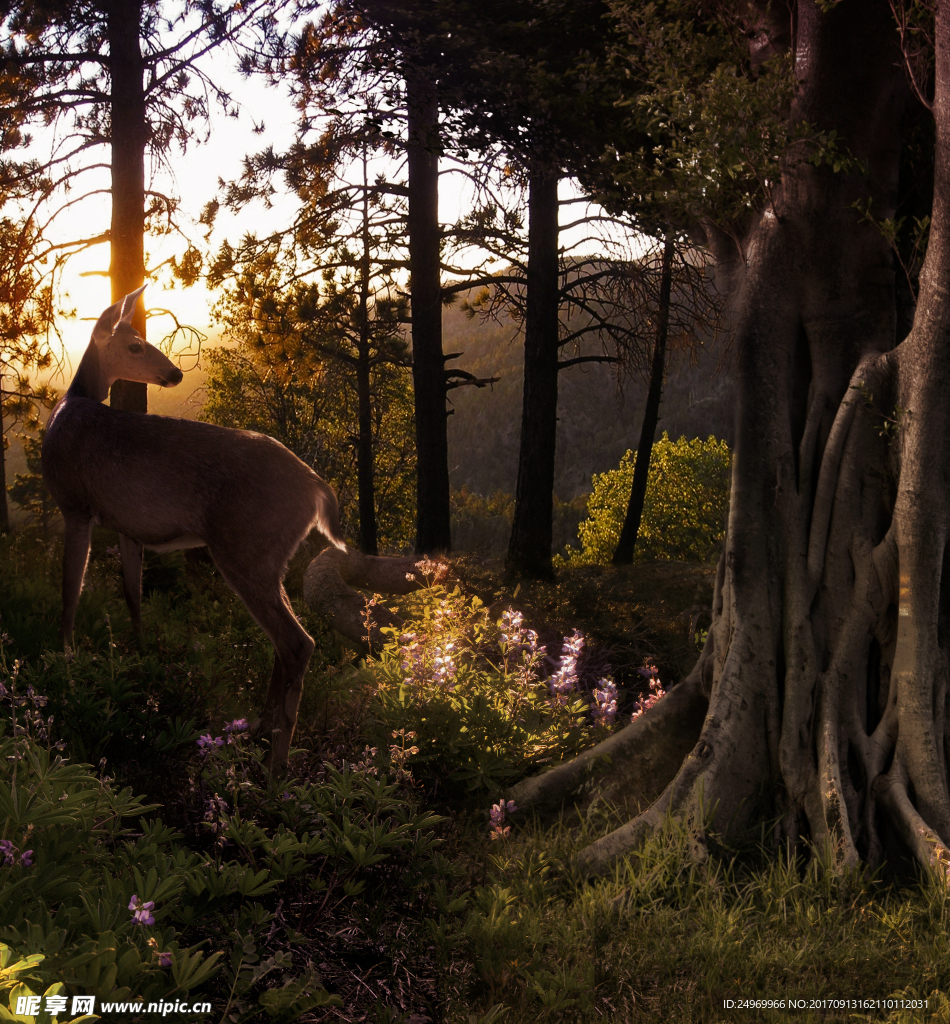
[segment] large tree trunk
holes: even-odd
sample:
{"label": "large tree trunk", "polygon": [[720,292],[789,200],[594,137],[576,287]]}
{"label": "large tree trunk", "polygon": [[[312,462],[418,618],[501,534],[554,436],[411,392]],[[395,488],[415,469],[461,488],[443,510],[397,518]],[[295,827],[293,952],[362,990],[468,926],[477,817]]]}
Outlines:
{"label": "large tree trunk", "polygon": [[438,217],[439,140],[438,105],[434,81],[421,68],[408,68],[406,76],[408,119],[408,219],[414,392],[417,448],[417,554],[448,552],[451,547],[445,363],[442,345],[440,256],[440,231]]}
{"label": "large tree trunk", "polygon": [[[908,96],[887,0],[845,0],[821,13],[812,0],[801,0],[796,10],[796,94],[791,115],[823,131],[834,130],[869,172],[810,165],[805,145],[786,155],[782,178],[745,244],[737,333],[739,403],[730,513],[707,644],[685,687],[689,701],[708,695],[706,716],[697,742],[656,800],[638,814],[638,800],[625,794],[634,815],[629,823],[582,852],[587,870],[600,872],[671,814],[731,834],[778,818],[777,837],[796,845],[806,838],[841,868],[862,859],[877,864],[894,835],[924,863],[950,864],[950,799],[948,795],[947,634],[950,597],[945,581],[950,433],[946,396],[950,382],[950,213],[950,10],[941,0],[936,17],[936,184],[932,228],[913,330],[897,348],[893,266],[885,239],[851,208],[856,199],[871,197],[876,218],[894,216],[901,116]],[[511,795],[523,811],[577,788],[569,765],[519,785]],[[602,780],[606,796],[622,789],[638,744],[628,741]],[[624,730],[631,739],[646,733],[664,701]]]}
{"label": "large tree trunk", "polygon": [[525,318],[523,403],[515,509],[505,569],[519,575],[550,577],[552,573],[553,500],[557,414],[559,346],[558,168],[537,160],[529,171],[529,225],[527,287],[527,302]]}
{"label": "large tree trunk", "polygon": [[[107,6],[107,23],[110,52],[112,209],[110,278],[113,303],[140,287],[145,279],[144,237],[145,195],[145,152],[148,139],[144,85],[144,69],[140,40],[141,0],[110,0]],[[111,390],[110,404],[116,408],[141,412],[147,411],[147,384],[117,380]],[[136,309],[132,324],[142,337],[146,336],[144,305]]]}
{"label": "large tree trunk", "polygon": [[659,418],[666,364],[666,347],[668,339],[672,288],[672,267],[675,241],[672,234],[667,234],[663,249],[655,344],[652,360],[650,381],[635,463],[630,496],[622,529],[612,560],[615,565],[628,565],[632,563],[644,506],[652,449]]}

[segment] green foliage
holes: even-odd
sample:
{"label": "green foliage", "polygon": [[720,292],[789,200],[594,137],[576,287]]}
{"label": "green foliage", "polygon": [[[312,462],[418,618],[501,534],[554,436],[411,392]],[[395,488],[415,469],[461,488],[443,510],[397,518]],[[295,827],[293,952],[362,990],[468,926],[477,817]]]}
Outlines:
{"label": "green foliage", "polygon": [[628,137],[642,141],[628,152],[608,153],[606,172],[640,215],[668,220],[671,211],[692,221],[701,213],[720,223],[742,222],[750,210],[771,201],[769,183],[778,180],[780,159],[792,141],[786,119],[793,88],[791,59],[779,56],[752,70],[747,42],[724,11],[704,16],[690,0],[660,0],[648,3],[615,0],[609,5],[618,31],[608,67],[621,78],[617,85],[621,105],[629,111]]}
{"label": "green foliage", "polygon": [[25,455],[27,473],[15,473],[14,484],[8,485],[7,490],[11,497],[40,529],[44,538],[48,538],[52,521],[59,516],[58,508],[43,480],[41,464],[41,454],[44,429],[40,429],[36,435],[23,435],[22,439]]}
{"label": "green foliage", "polygon": [[[209,354],[208,396],[200,418],[226,426],[260,431],[276,438],[333,485],[339,498],[344,529],[355,537],[358,529],[357,447],[360,441],[357,382],[354,378],[358,360],[348,341],[356,316],[352,304],[352,281],[343,286],[331,278],[320,285],[297,285],[282,292],[269,271],[244,274],[218,310],[236,348],[217,348]],[[381,548],[402,549],[414,535],[415,501],[412,381],[399,361],[403,359],[399,308],[380,299],[374,308],[373,350],[365,353],[375,479],[377,530]]]}
{"label": "green foliage", "polygon": [[[652,449],[645,502],[635,553],[635,560],[653,559],[695,561],[706,561],[715,556],[724,534],[731,475],[731,457],[727,444],[714,438],[670,441],[666,432]],[[617,469],[593,476],[593,492],[588,503],[588,517],[578,529],[582,550],[568,549],[564,562],[573,565],[609,562],[620,536],[631,489],[636,456],[628,450]]]}
{"label": "green foliage", "polygon": [[[200,887],[199,857],[176,848],[175,836],[156,819],[137,839],[125,822],[154,810],[126,790],[116,790],[107,779],[97,779],[85,765],[67,763],[27,733],[0,735],[0,814],[4,820],[3,835],[19,856],[13,865],[2,866],[4,898],[0,912],[0,936],[20,955],[41,955],[31,976],[43,982],[62,980],[98,997],[127,998],[134,994],[153,999],[194,988],[212,975],[221,956],[182,947],[175,925],[175,908],[188,890]],[[162,924],[153,933],[138,925],[127,907],[133,894],[156,905]],[[168,971],[160,965],[164,953],[172,959],[171,986]]]}

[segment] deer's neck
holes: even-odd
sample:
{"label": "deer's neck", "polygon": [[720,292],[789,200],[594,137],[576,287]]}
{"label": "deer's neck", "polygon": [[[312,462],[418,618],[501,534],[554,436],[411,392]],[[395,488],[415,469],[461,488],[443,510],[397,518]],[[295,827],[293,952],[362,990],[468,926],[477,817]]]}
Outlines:
{"label": "deer's neck", "polygon": [[67,397],[83,397],[98,402],[104,401],[108,394],[108,383],[101,371],[98,349],[94,341],[91,341],[84,354],[74,377],[67,391]]}

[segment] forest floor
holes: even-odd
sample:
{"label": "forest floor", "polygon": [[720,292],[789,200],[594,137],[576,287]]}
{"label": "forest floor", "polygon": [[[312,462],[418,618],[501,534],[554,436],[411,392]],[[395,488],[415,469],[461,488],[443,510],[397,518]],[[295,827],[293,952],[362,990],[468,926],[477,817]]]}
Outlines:
{"label": "forest floor", "polygon": [[[215,1021],[298,1020],[308,1024],[493,1024],[784,1021],[950,1022],[950,897],[945,880],[897,874],[838,876],[824,869],[821,856],[797,862],[771,846],[767,825],[756,843],[738,848],[723,842],[698,862],[688,830],[671,824],[607,878],[587,882],[571,867],[577,850],[624,822],[609,805],[508,829],[501,794],[519,777],[594,743],[606,733],[589,716],[591,681],[610,671],[618,683],[621,722],[644,687],[643,662],[654,663],[664,686],[674,685],[692,668],[708,618],[715,567],[661,562],[561,570],[551,583],[505,581],[499,566],[467,556],[454,562],[460,589],[420,597],[410,624],[422,648],[399,636],[377,661],[364,662],[347,652],[293,594],[299,566],[288,575],[291,597],[318,646],[306,684],[290,773],[268,783],[260,751],[239,725],[261,705],[270,674],[271,648],[208,562],[178,554],[151,558],[146,571],[145,636],[141,644],[128,632],[113,538],[97,533],[77,624],[77,648],[65,657],[56,640],[60,585],[58,545],[24,535],[0,541],[0,831],[13,863],[0,863],[0,1018],[46,1022],[12,1013],[14,998],[61,982],[70,996],[209,1000]],[[548,652],[527,689],[499,651],[497,622],[509,607],[520,611]],[[575,629],[586,637],[573,704],[552,702],[545,679]],[[425,658],[450,643],[459,669],[448,685]],[[130,912],[136,899],[151,906],[155,924],[138,925]],[[63,739],[70,761],[59,763],[55,739]],[[152,1019],[128,1009],[124,1022]]]}

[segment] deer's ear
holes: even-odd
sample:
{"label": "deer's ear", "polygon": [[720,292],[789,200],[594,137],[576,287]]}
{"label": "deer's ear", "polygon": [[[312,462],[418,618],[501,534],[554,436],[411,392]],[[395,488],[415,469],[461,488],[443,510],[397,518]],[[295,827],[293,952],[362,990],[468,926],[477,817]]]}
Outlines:
{"label": "deer's ear", "polygon": [[120,321],[131,322],[136,301],[145,289],[145,284],[139,289],[126,295],[123,299],[104,310],[93,329],[92,338],[97,344],[105,344],[112,335],[115,328]]}
{"label": "deer's ear", "polygon": [[126,295],[121,303],[121,314],[120,319],[125,322],[131,323],[135,305],[137,300],[145,290],[146,285],[144,283],[140,288],[133,292]]}
{"label": "deer's ear", "polygon": [[98,344],[105,344],[112,335],[113,331],[121,316],[124,299],[105,309],[94,326],[91,339]]}

